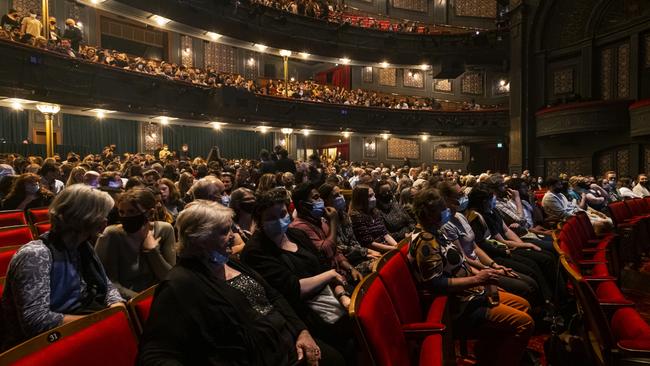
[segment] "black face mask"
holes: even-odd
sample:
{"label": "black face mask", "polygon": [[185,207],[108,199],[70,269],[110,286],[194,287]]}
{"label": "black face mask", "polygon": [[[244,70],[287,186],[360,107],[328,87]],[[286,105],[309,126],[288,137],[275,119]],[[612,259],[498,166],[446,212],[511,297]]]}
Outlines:
{"label": "black face mask", "polygon": [[250,214],[253,213],[254,210],[256,206],[256,202],[254,201],[250,201],[246,202],[241,202],[239,206],[242,211]]}
{"label": "black face mask", "polygon": [[589,184],[586,182],[581,182],[577,184],[577,186],[584,189],[588,189],[589,188]]}
{"label": "black face mask", "polygon": [[120,221],[124,230],[128,233],[132,234],[136,232],[142,228],[148,221],[146,214],[142,213],[135,216],[130,216],[126,217],[120,216]]}
{"label": "black face mask", "polygon": [[388,203],[391,202],[392,198],[393,198],[391,193],[389,192],[385,193],[383,193],[377,196],[378,200],[384,203]]}

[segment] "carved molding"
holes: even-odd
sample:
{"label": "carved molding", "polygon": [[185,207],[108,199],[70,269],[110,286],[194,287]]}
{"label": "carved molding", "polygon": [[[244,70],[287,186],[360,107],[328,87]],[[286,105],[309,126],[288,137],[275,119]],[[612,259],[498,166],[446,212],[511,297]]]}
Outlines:
{"label": "carved molding", "polygon": [[618,103],[602,103],[596,104],[590,103],[585,106],[576,105],[575,108],[565,109],[543,113],[538,113],[536,117],[536,133],[537,137],[574,133],[613,130],[620,129],[625,127],[624,122],[629,120],[629,114],[627,108],[627,102],[622,102]]}
{"label": "carved molding", "polygon": [[589,174],[588,169],[589,162],[587,158],[557,158],[553,159],[545,159],[545,177],[557,177],[561,174],[566,174],[570,176],[575,175],[580,175]]}

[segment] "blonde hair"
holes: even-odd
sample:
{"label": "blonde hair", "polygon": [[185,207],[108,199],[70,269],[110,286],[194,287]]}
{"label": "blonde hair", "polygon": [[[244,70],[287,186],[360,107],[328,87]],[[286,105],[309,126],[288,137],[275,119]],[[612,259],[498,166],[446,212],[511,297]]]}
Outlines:
{"label": "blonde hair", "polygon": [[114,201],[108,193],[96,190],[88,186],[80,184],[75,184],[65,189],[56,196],[49,207],[49,214],[52,225],[52,229],[58,231],[82,231],[86,229],[95,227],[102,223],[114,206]]}
{"label": "blonde hair", "polygon": [[[83,183],[83,175],[85,175],[86,171],[84,168],[80,166],[75,166],[71,171],[68,178],[66,185],[66,187],[73,186],[71,185]],[[83,173],[80,181],[77,181],[75,177],[78,173]]]}
{"label": "blonde hair", "polygon": [[234,211],[215,202],[203,200],[197,200],[187,205],[177,218],[175,226],[179,236],[178,247],[178,252],[180,256],[186,257],[194,257],[206,255],[205,245],[218,229],[226,229],[232,225],[232,219]]}

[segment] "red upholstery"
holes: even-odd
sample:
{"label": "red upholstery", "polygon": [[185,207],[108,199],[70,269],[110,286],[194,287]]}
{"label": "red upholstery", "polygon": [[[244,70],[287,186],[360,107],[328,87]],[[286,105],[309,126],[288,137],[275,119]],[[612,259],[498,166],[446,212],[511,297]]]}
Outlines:
{"label": "red upholstery", "polygon": [[49,221],[49,211],[48,207],[44,207],[42,208],[37,208],[28,210],[31,222],[33,223],[37,223]]}
{"label": "red upholstery", "polygon": [[0,276],[6,276],[10,262],[13,256],[18,250],[21,246],[13,246],[9,247],[0,248]]}
{"label": "red upholstery", "polygon": [[419,365],[436,366],[442,365],[442,335],[431,335],[426,338],[423,342],[421,348],[419,363]]}
{"label": "red upholstery", "polygon": [[603,281],[603,282],[592,285],[600,303],[611,303],[618,304],[631,305],[634,303],[626,299],[620,290],[617,286],[615,282],[611,281]]}
{"label": "red upholstery", "polygon": [[381,281],[375,279],[370,286],[358,308],[357,317],[369,346],[372,355],[378,365],[386,366],[395,365],[393,366],[410,365],[406,341],[401,329],[400,321],[393,308],[388,292]]}
{"label": "red upholstery", "polygon": [[379,275],[389,295],[401,323],[409,323],[420,322],[424,320],[417,290],[408,267],[402,256],[398,253],[389,259],[387,263],[378,271]]}
{"label": "red upholstery", "polygon": [[650,327],[640,315],[637,311],[630,307],[626,307],[616,311],[612,317],[611,322],[611,329],[615,339],[621,347],[626,349],[650,351]]}
{"label": "red upholstery", "polygon": [[641,199],[631,199],[633,200],[628,200],[624,201],[628,208],[632,216],[644,216],[648,214],[649,213],[646,204],[645,200]]}
{"label": "red upholstery", "polygon": [[33,240],[33,235],[31,230],[29,226],[16,226],[0,229],[0,247],[12,246],[21,245],[25,244]]}
{"label": "red upholstery", "polygon": [[[93,365],[94,366],[131,365],[135,364],[137,353],[137,340],[131,328],[126,311],[122,309],[106,317],[91,323],[81,329],[67,334],[62,330],[58,340],[38,348],[17,361],[14,366],[29,366],[33,365],[46,366],[64,365],[69,366]],[[86,319],[82,319],[77,322],[82,322]],[[64,329],[65,325],[59,328]],[[48,332],[50,335],[55,332]]]}
{"label": "red upholstery", "polygon": [[617,226],[625,222],[630,219],[632,215],[627,206],[624,202],[613,202],[609,204],[609,211],[612,219]]}
{"label": "red upholstery", "polygon": [[0,211],[0,227],[14,226],[25,225],[28,223],[27,222],[24,211],[20,210],[13,210],[11,211]]}
{"label": "red upholstery", "polygon": [[2,297],[5,285],[5,282],[6,278],[4,277],[0,277],[0,298]]}
{"label": "red upholstery", "polygon": [[49,231],[51,227],[51,224],[48,222],[39,222],[41,223],[36,223],[34,226],[38,235],[40,236],[41,235],[44,233]]}

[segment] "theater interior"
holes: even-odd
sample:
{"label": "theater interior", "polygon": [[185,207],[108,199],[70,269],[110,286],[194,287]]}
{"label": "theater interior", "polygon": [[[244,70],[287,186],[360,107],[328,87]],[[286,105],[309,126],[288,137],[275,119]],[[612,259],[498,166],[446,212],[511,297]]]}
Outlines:
{"label": "theater interior", "polygon": [[587,366],[650,365],[650,0],[3,0],[0,7],[0,365],[108,365]]}

